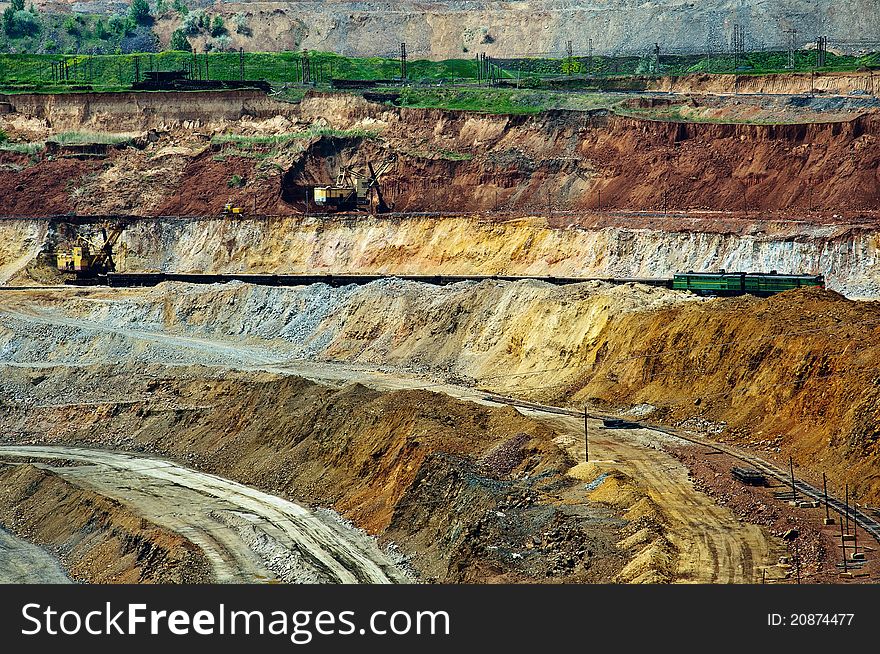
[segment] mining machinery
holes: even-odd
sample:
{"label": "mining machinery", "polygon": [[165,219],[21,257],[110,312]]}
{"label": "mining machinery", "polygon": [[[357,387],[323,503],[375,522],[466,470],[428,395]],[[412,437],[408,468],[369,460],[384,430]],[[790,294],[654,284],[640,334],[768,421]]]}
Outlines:
{"label": "mining machinery", "polygon": [[335,185],[315,187],[313,197],[314,201],[317,206],[338,212],[369,210],[373,209],[373,195],[376,199],[375,208],[375,213],[388,213],[393,209],[393,205],[389,205],[385,200],[381,192],[379,178],[389,170],[395,162],[393,155],[381,163],[378,167],[374,167],[372,162],[367,162],[367,173],[359,172],[348,166],[342,166],[339,170]]}
{"label": "mining machinery", "polygon": [[116,264],[114,260],[114,249],[125,227],[121,224],[115,224],[109,230],[102,226],[101,231],[103,241],[100,245],[96,245],[82,235],[78,236],[72,247],[67,251],[56,251],[56,257],[57,267],[60,271],[74,273],[78,279],[94,278],[116,270]]}

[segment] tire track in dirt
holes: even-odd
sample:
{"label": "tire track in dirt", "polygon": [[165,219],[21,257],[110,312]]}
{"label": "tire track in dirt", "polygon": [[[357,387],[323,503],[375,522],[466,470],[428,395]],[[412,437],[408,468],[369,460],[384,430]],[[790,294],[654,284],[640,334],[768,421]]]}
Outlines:
{"label": "tire track in dirt", "polygon": [[[203,516],[206,509],[235,510],[256,516],[273,525],[277,533],[290,548],[305,553],[319,567],[321,576],[342,583],[390,583],[406,579],[382,554],[378,547],[367,548],[361,543],[347,542],[339,528],[330,527],[310,511],[293,503],[217,476],[199,472],[144,455],[64,446],[0,446],[0,451],[4,456],[67,459],[89,463],[86,473],[74,467],[58,468],[55,473],[91,480],[96,486],[107,488],[107,482],[101,483],[102,477],[123,477],[130,486],[127,492],[117,488],[116,493],[121,501],[130,502],[159,522],[164,520],[170,528],[182,529],[187,526],[175,521],[167,511],[157,510],[155,503],[143,502],[144,495],[134,492],[133,478],[146,477],[155,486],[158,481],[165,492],[165,507],[172,502],[183,515],[189,501]],[[223,579],[229,581],[241,581],[244,574],[254,581],[272,576],[264,566],[241,563],[254,558],[238,538],[220,537],[223,531],[210,526],[210,520],[201,519],[195,529],[206,529],[210,539],[219,539],[219,548],[190,531],[194,543],[206,545]],[[235,559],[238,571],[230,563],[229,558]],[[189,493],[180,493],[179,488],[188,489]]]}

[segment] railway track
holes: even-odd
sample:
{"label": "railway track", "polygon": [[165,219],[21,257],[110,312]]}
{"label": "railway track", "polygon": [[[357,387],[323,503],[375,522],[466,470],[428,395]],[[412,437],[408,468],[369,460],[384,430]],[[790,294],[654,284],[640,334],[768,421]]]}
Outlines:
{"label": "railway track", "polygon": [[105,284],[111,287],[154,286],[163,282],[174,281],[201,284],[223,283],[238,281],[254,284],[276,286],[298,286],[324,283],[334,287],[346,286],[351,284],[362,285],[385,279],[398,279],[436,285],[445,285],[469,281],[479,282],[489,280],[511,282],[526,280],[537,280],[559,285],[573,284],[596,281],[618,284],[637,283],[655,286],[671,287],[672,280],[661,278],[630,278],[529,276],[479,275],[398,275],[376,274],[304,274],[300,275],[270,274],[198,274],[176,273],[110,273],[105,277],[94,279],[70,280],[71,285],[86,285]]}
{"label": "railway track", "polygon": [[[722,452],[748,464],[766,475],[775,479],[790,487],[791,478],[789,473],[754,455],[744,453],[738,450],[683,431],[641,421],[626,418],[626,422],[637,427],[661,432],[689,442]],[[880,544],[880,522],[853,506],[847,506],[845,502],[828,494],[828,507],[842,516],[847,516]],[[583,417],[585,412],[525,401],[486,392],[484,399],[491,401],[543,412],[576,417]],[[825,499],[823,491],[801,480],[795,479],[794,486],[798,493],[824,504]],[[600,420],[620,419],[620,416],[598,413],[587,413],[587,417]]]}

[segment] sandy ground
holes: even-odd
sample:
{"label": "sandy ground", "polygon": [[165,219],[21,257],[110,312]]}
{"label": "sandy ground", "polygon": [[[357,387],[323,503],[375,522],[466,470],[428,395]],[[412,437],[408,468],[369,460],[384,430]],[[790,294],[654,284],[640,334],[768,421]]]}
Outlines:
{"label": "sandy ground", "polygon": [[21,539],[11,534],[4,529],[0,529],[0,584],[38,583],[53,584],[72,583],[58,560],[39,547]]}

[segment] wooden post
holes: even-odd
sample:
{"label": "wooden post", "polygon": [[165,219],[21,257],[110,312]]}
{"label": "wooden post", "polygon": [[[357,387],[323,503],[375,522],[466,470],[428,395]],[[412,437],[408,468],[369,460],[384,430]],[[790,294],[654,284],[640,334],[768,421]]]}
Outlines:
{"label": "wooden post", "polygon": [[588,416],[587,411],[585,406],[584,413],[584,421],[585,443],[585,462],[589,462],[589,451],[588,428]]}
{"label": "wooden post", "polygon": [[828,500],[826,475],[823,471],[823,490],[825,503],[826,513],[826,524],[830,524],[830,516]]}
{"label": "wooden post", "polygon": [[790,475],[792,490],[792,501],[797,501],[797,494],[794,475],[793,470],[793,460],[790,455]]}

